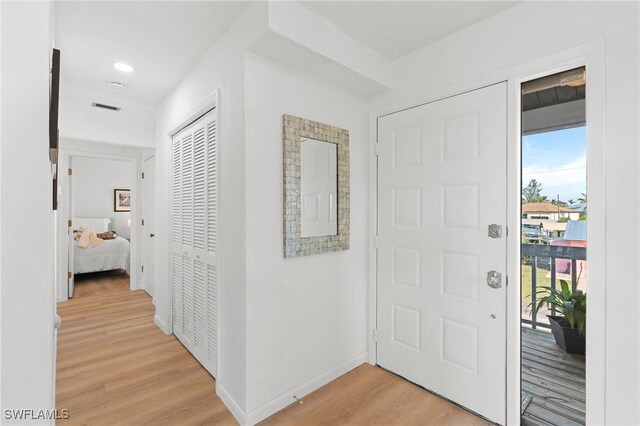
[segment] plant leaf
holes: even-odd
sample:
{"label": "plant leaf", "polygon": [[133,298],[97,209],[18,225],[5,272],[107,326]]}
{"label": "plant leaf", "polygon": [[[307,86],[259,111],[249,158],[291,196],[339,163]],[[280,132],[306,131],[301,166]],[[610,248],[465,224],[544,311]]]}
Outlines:
{"label": "plant leaf", "polygon": [[566,301],[571,299],[571,291],[567,281],[563,280],[560,280],[562,292],[562,299]]}

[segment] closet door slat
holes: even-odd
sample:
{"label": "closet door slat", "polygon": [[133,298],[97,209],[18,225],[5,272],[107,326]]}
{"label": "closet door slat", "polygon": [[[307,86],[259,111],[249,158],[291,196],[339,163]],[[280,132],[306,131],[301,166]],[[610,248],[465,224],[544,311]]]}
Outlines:
{"label": "closet door slat", "polygon": [[193,159],[193,139],[192,134],[187,134],[182,140],[182,227],[183,231],[182,238],[182,243],[188,247],[193,247]]}
{"label": "closet door slat", "polygon": [[216,253],[217,237],[217,231],[216,227],[217,221],[217,138],[216,119],[207,124],[207,252]]}
{"label": "closet door slat", "polygon": [[204,255],[206,234],[205,227],[205,190],[206,182],[205,151],[205,131],[204,127],[198,127],[194,134],[194,170],[193,174],[194,178],[193,185],[194,202],[193,219],[193,245],[195,250],[200,250]]}

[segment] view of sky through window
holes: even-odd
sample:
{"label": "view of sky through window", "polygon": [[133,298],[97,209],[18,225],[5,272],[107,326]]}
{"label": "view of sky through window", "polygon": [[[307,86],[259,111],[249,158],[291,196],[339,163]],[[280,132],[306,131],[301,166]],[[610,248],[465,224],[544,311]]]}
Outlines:
{"label": "view of sky through window", "polygon": [[573,200],[575,204],[586,192],[586,126],[523,136],[522,141],[522,183],[524,187],[533,179],[542,184],[541,194],[547,196],[549,201],[555,200],[559,193],[561,201]]}

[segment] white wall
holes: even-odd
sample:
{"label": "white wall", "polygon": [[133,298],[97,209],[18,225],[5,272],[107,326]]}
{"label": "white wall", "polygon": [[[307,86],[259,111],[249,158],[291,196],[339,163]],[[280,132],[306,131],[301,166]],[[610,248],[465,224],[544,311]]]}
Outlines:
{"label": "white wall", "polygon": [[[606,156],[602,161],[606,161],[606,283],[593,283],[589,286],[606,285],[607,300],[606,371],[606,424],[640,424],[639,347],[637,331],[640,317],[637,307],[640,294],[638,264],[640,231],[638,194],[640,189],[638,164],[639,150],[639,71],[639,31],[637,2],[525,2],[401,58],[395,64],[395,89],[374,99],[371,106],[407,105],[407,101],[424,102],[428,94],[465,82],[478,80],[487,75],[499,75],[502,70],[588,42],[604,38],[606,46]],[[587,74],[587,98],[589,94],[589,78]]]}
{"label": "white wall", "polygon": [[[153,148],[155,144],[155,107],[96,92],[75,84],[62,80],[60,86],[60,116],[59,123],[60,135],[65,138],[122,145]],[[122,107],[120,111],[113,111],[92,107],[93,102]],[[64,52],[61,52],[61,74],[64,75]]]}
{"label": "white wall", "polygon": [[49,75],[52,42],[50,20],[50,4],[46,2],[1,2],[1,11],[0,82],[1,87],[0,202],[1,255],[0,259],[1,325],[1,408],[4,416],[4,409],[46,409],[54,407],[53,380],[54,374],[53,329],[55,308],[53,272],[53,212],[51,208],[51,180],[48,155]]}
{"label": "white wall", "polygon": [[131,216],[129,212],[114,212],[114,189],[133,189],[135,184],[135,163],[129,162],[76,156],[72,158],[73,164],[74,217],[102,217],[113,218],[113,230],[126,239],[130,237],[130,231],[127,222]]}
{"label": "white wall", "polygon": [[[293,402],[293,394],[301,396],[315,387],[311,383],[326,375],[330,379],[364,362],[366,317],[367,239],[368,110],[364,99],[286,66],[254,54],[247,54],[245,65],[246,208],[247,298],[247,404],[248,420],[252,423]],[[291,114],[347,129],[350,133],[351,187],[351,217],[350,250],[290,259],[283,258],[282,114]]]}

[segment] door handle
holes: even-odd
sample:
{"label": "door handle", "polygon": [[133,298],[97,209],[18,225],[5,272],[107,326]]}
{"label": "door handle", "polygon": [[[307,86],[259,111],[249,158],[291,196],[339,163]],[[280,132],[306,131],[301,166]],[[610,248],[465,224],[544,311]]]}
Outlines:
{"label": "door handle", "polygon": [[493,289],[497,289],[502,287],[502,274],[494,270],[487,272],[487,285]]}
{"label": "door handle", "polygon": [[149,236],[151,238],[152,238],[156,235],[154,233],[150,233]]}

